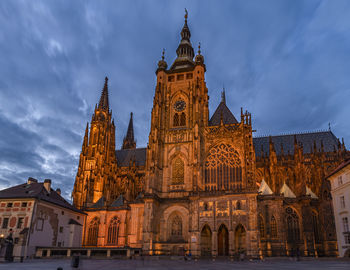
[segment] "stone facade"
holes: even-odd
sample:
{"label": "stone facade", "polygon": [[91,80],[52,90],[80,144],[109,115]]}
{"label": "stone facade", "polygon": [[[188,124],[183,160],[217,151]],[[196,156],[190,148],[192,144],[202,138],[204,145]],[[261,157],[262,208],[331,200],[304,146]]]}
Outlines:
{"label": "stone facade", "polygon": [[136,148],[131,117],[129,127],[121,150],[114,151],[115,129],[109,108],[107,78],[99,104],[92,118],[90,133],[87,126],[73,193],[74,205],[85,210],[89,214],[84,230],[84,245],[89,246],[125,246],[142,247],[144,254],[184,254],[187,250],[196,256],[231,256],[242,253],[252,257],[286,255],[299,251],[305,255],[336,255],[335,231],[332,213],[328,211],[331,206],[328,183],[323,178],[349,153],[331,131],[279,136],[253,138],[251,113],[241,110],[239,122],[227,107],[224,90],[219,106],[209,119],[209,98],[205,78],[206,67],[199,46],[196,57],[190,41],[191,34],[187,22],[187,13],[181,34],[181,41],[177,49],[177,58],[169,69],[163,55],[156,71],[157,79],[151,115],[151,126],[147,148]]}
{"label": "stone facade", "polygon": [[331,190],[335,220],[337,236],[339,256],[342,257],[350,257],[350,226],[349,224],[350,220],[350,159],[341,164],[327,177],[331,183]]}

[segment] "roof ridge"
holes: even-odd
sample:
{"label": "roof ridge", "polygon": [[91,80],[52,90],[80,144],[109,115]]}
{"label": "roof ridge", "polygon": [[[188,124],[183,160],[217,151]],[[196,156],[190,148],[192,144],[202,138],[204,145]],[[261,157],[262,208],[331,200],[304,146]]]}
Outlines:
{"label": "roof ridge", "polygon": [[333,134],[331,130],[327,129],[323,130],[324,129],[317,129],[319,130],[314,130],[294,132],[285,132],[278,134],[273,135],[271,134],[264,134],[253,136],[253,138],[271,137],[285,136],[290,135],[303,135],[308,134],[329,132]]}

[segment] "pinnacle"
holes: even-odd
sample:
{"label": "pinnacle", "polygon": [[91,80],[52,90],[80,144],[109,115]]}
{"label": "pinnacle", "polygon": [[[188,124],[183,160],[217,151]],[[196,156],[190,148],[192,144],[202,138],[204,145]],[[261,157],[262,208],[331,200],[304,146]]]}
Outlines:
{"label": "pinnacle", "polygon": [[101,95],[98,107],[99,109],[108,110],[109,110],[109,105],[108,88],[108,77],[105,77],[105,81],[103,89]]}

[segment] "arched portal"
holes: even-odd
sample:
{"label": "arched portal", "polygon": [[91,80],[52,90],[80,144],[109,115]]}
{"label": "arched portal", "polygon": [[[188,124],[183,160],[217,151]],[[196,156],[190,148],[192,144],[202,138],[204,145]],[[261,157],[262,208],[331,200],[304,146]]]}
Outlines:
{"label": "arched portal", "polygon": [[236,228],[235,231],[235,248],[236,252],[245,252],[246,248],[246,232],[244,228],[240,223]]}
{"label": "arched portal", "polygon": [[229,234],[227,229],[225,225],[223,224],[222,224],[219,229],[218,232],[218,255],[221,256],[228,256],[229,252]]}
{"label": "arched portal", "polygon": [[201,256],[211,256],[212,235],[212,233],[208,225],[205,225],[202,230],[201,233],[200,243],[201,249]]}

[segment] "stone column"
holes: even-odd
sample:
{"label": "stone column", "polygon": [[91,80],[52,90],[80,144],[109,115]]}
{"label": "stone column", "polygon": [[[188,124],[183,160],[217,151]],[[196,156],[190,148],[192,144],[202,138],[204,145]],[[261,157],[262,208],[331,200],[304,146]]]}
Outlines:
{"label": "stone column", "polygon": [[212,236],[212,255],[214,259],[216,258],[218,254],[217,247],[217,231],[213,231]]}
{"label": "stone column", "polygon": [[234,237],[235,235],[233,230],[230,230],[229,233],[229,254],[232,260],[235,252],[234,248],[235,250],[235,239]]}

